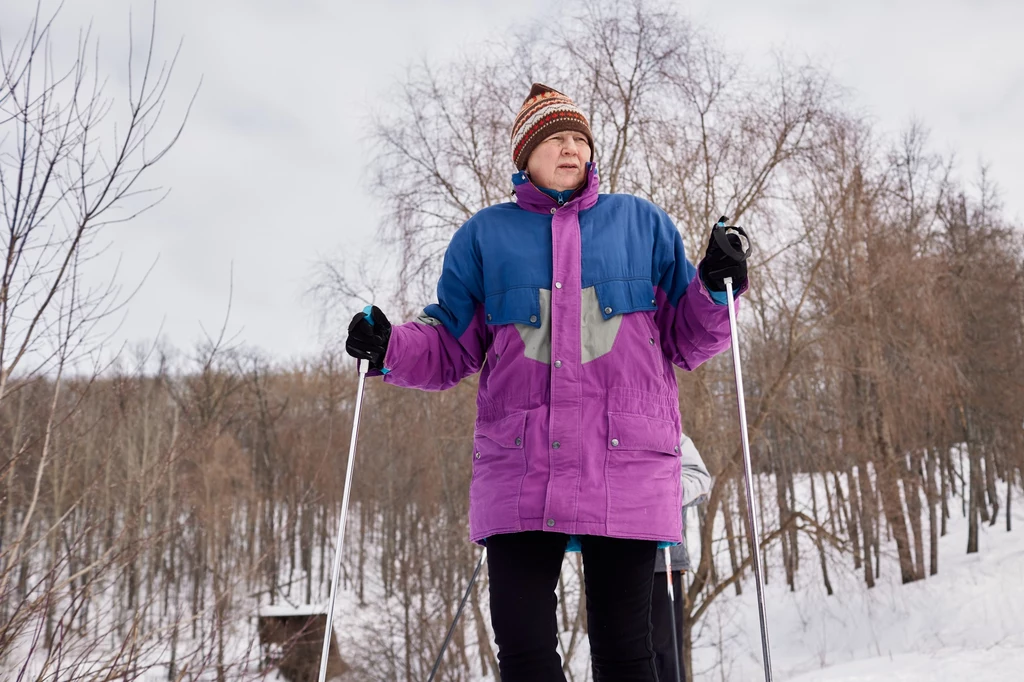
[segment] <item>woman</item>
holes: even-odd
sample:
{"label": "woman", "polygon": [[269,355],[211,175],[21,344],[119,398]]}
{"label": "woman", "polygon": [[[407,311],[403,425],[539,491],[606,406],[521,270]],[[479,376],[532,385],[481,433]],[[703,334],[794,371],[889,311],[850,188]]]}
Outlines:
{"label": "woman", "polygon": [[445,255],[437,299],[417,321],[393,327],[376,307],[370,320],[358,313],[350,325],[346,349],[396,385],[429,390],[444,390],[480,370],[470,503],[470,540],[487,545],[491,612],[502,681],[564,681],[558,654],[555,586],[570,535],[579,540],[583,555],[594,680],[656,680],[650,625],[650,604],[657,545],[681,540],[678,394],[672,364],[691,370],[730,345],[723,279],[731,276],[741,292],[746,286],[746,268],[711,242],[699,273],[686,258],[680,234],[662,209],[633,195],[599,195],[593,138],[586,117],[570,98],[544,85],[535,83],[511,129],[515,201],[482,209],[456,231]]}
{"label": "woman", "polygon": [[[673,641],[679,648],[679,660],[682,667],[683,625],[683,573],[690,568],[690,560],[685,543],[685,516],[686,508],[703,500],[710,491],[712,479],[698,451],[689,437],[684,434],[680,443],[681,477],[684,537],[683,543],[670,548],[670,553],[674,599],[669,598],[665,574],[667,570],[663,552],[658,553],[655,565],[656,578],[652,596],[652,608],[653,644],[659,680],[663,682],[676,680],[676,655],[673,651]],[[685,682],[685,672],[680,668],[680,681]],[[676,632],[674,638],[672,632],[673,622]]]}

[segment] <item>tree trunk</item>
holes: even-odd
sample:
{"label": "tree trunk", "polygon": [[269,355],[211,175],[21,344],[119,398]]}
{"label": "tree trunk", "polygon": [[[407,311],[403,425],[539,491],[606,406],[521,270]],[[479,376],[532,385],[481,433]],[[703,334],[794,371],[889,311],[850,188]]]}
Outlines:
{"label": "tree trunk", "polygon": [[990,448],[988,451],[989,456],[986,458],[984,467],[985,475],[985,480],[988,503],[992,507],[990,526],[994,526],[998,520],[998,514],[1000,510],[1000,505],[996,482],[996,459],[997,455],[994,448]]}
{"label": "tree trunk", "polygon": [[[754,541],[753,530],[750,526],[750,519],[747,509],[748,502],[746,492],[746,487],[742,474],[735,481],[737,492],[737,509],[740,517],[744,535],[743,542],[739,543],[739,562],[741,566],[746,556],[752,556],[751,552],[758,552],[759,548],[754,545]],[[728,505],[723,503],[723,510]],[[748,551],[744,554],[744,547]]]}
{"label": "tree trunk", "polygon": [[878,396],[877,390],[872,381],[872,395],[877,399],[873,407],[877,453],[880,460],[878,475],[880,496],[883,510],[896,542],[902,581],[904,585],[917,579],[903,504],[899,490],[900,466],[892,443],[891,434],[886,413],[882,405],[877,402]]}
{"label": "tree trunk", "polygon": [[[321,514],[321,528],[319,534],[320,539],[319,550],[319,570],[320,582],[319,584],[321,592],[327,591],[330,578],[327,574],[327,565],[326,561],[327,549],[327,539],[329,531],[329,501],[325,498],[320,506]],[[362,595],[359,596],[362,604]]]}
{"label": "tree trunk", "polygon": [[[781,543],[786,582],[791,591],[795,591],[795,571],[796,561],[795,556],[796,548],[793,544],[791,534],[787,532],[782,534]],[[776,500],[778,508],[780,526],[785,526],[791,514],[788,503],[786,482],[782,473],[776,472]]]}
{"label": "tree trunk", "polygon": [[682,627],[682,659],[681,664],[683,668],[683,679],[689,682],[694,680],[693,673],[693,624],[688,611],[684,608],[684,613]]}
{"label": "tree trunk", "polygon": [[875,567],[875,575],[879,577],[880,573],[881,550],[880,546],[881,542],[881,531],[880,526],[883,517],[879,510],[877,509],[873,511],[873,515],[875,526],[873,536],[873,548]]}
{"label": "tree trunk", "polygon": [[969,475],[965,475],[966,467],[965,469],[963,451],[966,447],[969,451],[969,441],[966,435],[966,428],[965,431],[965,446],[958,449],[958,456],[960,471],[960,492],[962,511],[962,515],[966,518],[968,514],[970,497],[967,490]]}
{"label": "tree trunk", "polygon": [[361,606],[365,606],[365,563],[367,554],[366,549],[366,527],[368,526],[366,504],[360,503],[359,507],[360,509],[359,552],[357,562],[357,575],[358,587],[357,587],[359,602]]}
{"label": "tree trunk", "polygon": [[968,445],[969,470],[969,490],[968,511],[969,529],[968,534],[967,553],[977,553],[979,549],[979,525],[983,512],[982,497],[984,493],[981,472],[980,458],[977,446]]}
{"label": "tree trunk", "polygon": [[287,528],[286,536],[286,540],[288,547],[288,568],[287,593],[290,598],[292,589],[294,581],[294,573],[297,563],[296,559],[297,529],[299,526],[299,504],[298,495],[293,492],[286,499],[285,506],[285,516]]}
{"label": "tree trunk", "polygon": [[[864,576],[868,588],[873,588],[875,584],[875,573],[872,568],[871,557],[871,549],[874,545],[874,532],[873,517],[877,508],[873,489],[866,463],[862,462],[858,467],[858,480],[861,503],[861,527],[863,532],[864,546]],[[851,500],[854,498],[851,485]]]}
{"label": "tree trunk", "polygon": [[192,638],[196,639],[198,635],[198,630],[202,609],[202,570],[205,565],[202,536],[202,532],[198,521],[193,517],[194,546],[192,580]]}
{"label": "tree trunk", "polygon": [[[790,546],[792,550],[793,573],[798,572],[800,567],[800,559],[799,532],[797,524],[790,524],[789,536],[790,534]],[[784,474],[789,497],[787,504],[791,516],[792,510],[796,508],[796,497],[792,467],[784,466]],[[765,555],[762,563],[767,563],[767,559]]]}
{"label": "tree trunk", "polygon": [[1006,528],[1007,532],[1012,532],[1011,511],[1012,495],[1014,475],[1014,470],[1011,468],[1007,475],[1006,486]]}
{"label": "tree trunk", "polygon": [[[724,501],[722,508],[726,533],[728,550],[730,560],[731,574],[735,574],[739,569],[739,562],[737,558],[737,546],[736,535],[734,529],[733,516],[731,510],[731,498],[727,497]],[[742,589],[741,580],[738,580],[734,583],[736,596],[742,595]]]}
{"label": "tree trunk", "polygon": [[[710,537],[709,524],[713,522],[707,518],[707,509],[706,505],[698,505],[698,521],[700,536],[704,539],[706,532]],[[708,574],[707,579],[709,584],[713,586],[718,584],[718,576],[715,561],[712,560],[708,562]],[[702,543],[702,553],[709,550],[705,548]],[[726,504],[729,502],[726,499]]]}
{"label": "tree trunk", "polygon": [[921,498],[921,480],[923,464],[913,452],[909,457],[908,468],[904,473],[903,481],[908,515],[913,535],[914,557],[914,566],[916,579],[924,579],[925,573],[924,541],[921,520],[922,515]]}
{"label": "tree trunk", "polygon": [[312,603],[313,574],[312,557],[314,516],[315,512],[312,502],[310,502],[311,492],[307,490],[307,495],[303,495],[300,510],[301,517],[300,548],[301,567],[305,577],[305,603]]}
{"label": "tree trunk", "polygon": [[[763,527],[765,516],[764,497],[762,487],[762,476],[755,476],[756,486],[756,492],[758,499],[759,518]],[[766,586],[769,580],[767,553],[766,545],[762,550],[762,577]],[[746,517],[746,509],[741,509],[741,513]]]}
{"label": "tree trunk", "polygon": [[[830,582],[828,571],[828,564],[820,529],[815,531],[815,543],[818,550],[823,580],[828,596],[833,595],[833,589]],[[812,505],[812,514],[816,524],[820,525],[817,503],[816,488],[813,473],[810,478]]]}
{"label": "tree trunk", "polygon": [[[840,537],[841,528],[841,508],[837,505],[841,505],[841,498],[834,501],[832,493],[829,487],[827,474],[826,470],[821,472],[822,478],[823,488],[826,498],[826,506],[830,528],[833,536]],[[838,523],[837,516],[840,516]]]}
{"label": "tree trunk", "polygon": [[940,537],[946,537],[948,530],[948,521],[950,517],[950,512],[948,503],[949,497],[953,489],[951,473],[951,457],[948,448],[944,448],[940,455],[939,465],[940,479],[941,524]]}
{"label": "tree trunk", "polygon": [[939,528],[938,495],[935,487],[936,465],[936,453],[934,449],[926,455],[926,497],[929,514],[929,533],[930,557],[929,575],[936,575],[938,570],[938,548]]}
{"label": "tree trunk", "polygon": [[[854,567],[857,571],[862,568],[862,554],[860,540],[860,527],[861,514],[856,482],[854,478],[852,466],[846,472],[848,482],[849,500],[848,512],[846,516],[847,520],[847,532],[852,542],[854,558]],[[838,473],[833,472],[837,499],[842,506],[842,488]]]}

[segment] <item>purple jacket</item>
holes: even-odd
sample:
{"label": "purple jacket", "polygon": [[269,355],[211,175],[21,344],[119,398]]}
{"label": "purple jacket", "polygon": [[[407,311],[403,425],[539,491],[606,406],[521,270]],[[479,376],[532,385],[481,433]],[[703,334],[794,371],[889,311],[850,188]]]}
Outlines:
{"label": "purple jacket", "polygon": [[388,383],[427,390],[443,390],[480,370],[477,423],[471,456],[470,519],[471,540],[479,542],[494,534],[535,530],[676,542],[681,541],[680,428],[677,385],[672,364],[691,370],[729,346],[728,309],[713,300],[685,255],[680,235],[666,214],[652,203],[630,195],[599,195],[596,165],[590,164],[587,186],[563,206],[531,184],[524,173],[514,175],[517,201],[481,210],[456,232],[448,248],[438,286],[438,303],[427,307],[419,320],[394,327],[385,361]]}

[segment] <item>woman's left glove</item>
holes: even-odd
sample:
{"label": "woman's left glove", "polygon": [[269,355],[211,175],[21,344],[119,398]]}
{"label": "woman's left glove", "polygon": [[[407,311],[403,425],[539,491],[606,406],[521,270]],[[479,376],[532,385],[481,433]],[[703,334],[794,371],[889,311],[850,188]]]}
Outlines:
{"label": "woman's left glove", "polygon": [[724,282],[725,278],[732,277],[734,291],[739,291],[747,282],[747,259],[749,248],[744,251],[740,234],[747,236],[743,229],[725,225],[729,218],[723,217],[713,229],[708,244],[705,257],[700,265],[700,275],[707,289],[714,292],[724,292],[726,288]]}
{"label": "woman's left glove", "polygon": [[371,369],[380,370],[384,369],[384,362],[392,330],[392,326],[382,311],[378,307],[373,306],[369,315],[364,312],[360,312],[353,317],[348,328],[348,335],[345,346],[347,353],[354,358],[368,360]]}

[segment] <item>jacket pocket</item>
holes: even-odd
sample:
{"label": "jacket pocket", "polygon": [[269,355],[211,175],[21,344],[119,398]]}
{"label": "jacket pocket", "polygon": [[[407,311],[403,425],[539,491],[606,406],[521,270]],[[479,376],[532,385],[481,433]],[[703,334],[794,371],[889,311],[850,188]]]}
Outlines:
{"label": "jacket pocket", "polygon": [[477,423],[474,440],[473,473],[470,489],[470,512],[473,528],[487,531],[491,534],[520,530],[519,501],[522,484],[527,468],[524,450],[527,412],[518,412],[497,420]]}
{"label": "jacket pocket", "polygon": [[660,423],[668,421],[674,434],[675,442],[673,446],[679,445],[681,434],[679,427],[679,410],[678,395],[676,391],[661,393],[633,388],[612,386],[607,390],[607,409],[608,413],[624,414],[628,416],[655,419],[659,420],[651,426],[663,429],[669,428]]}
{"label": "jacket pocket", "polygon": [[648,277],[629,279],[617,279],[596,283],[594,286],[602,314],[606,320],[616,315],[641,311],[651,311],[656,310],[656,302],[653,285]]}
{"label": "jacket pocket", "polygon": [[512,414],[498,420],[476,424],[476,437],[489,440],[503,448],[512,449],[522,449],[523,439],[525,432],[526,411]]}
{"label": "jacket pocket", "polygon": [[536,287],[515,287],[502,292],[486,295],[484,304],[487,323],[491,325],[522,324],[538,328],[541,324],[540,289]]}
{"label": "jacket pocket", "polygon": [[615,536],[680,541],[681,537],[681,494],[678,420],[674,417],[678,409],[669,398],[645,394],[632,389],[613,389],[609,393],[607,418],[608,436],[605,475],[607,487],[607,527]]}
{"label": "jacket pocket", "polygon": [[679,437],[677,427],[674,422],[651,416],[609,411],[608,419],[609,447],[614,450],[625,451],[647,451],[679,455]]}

